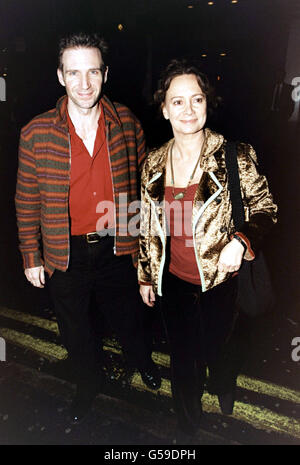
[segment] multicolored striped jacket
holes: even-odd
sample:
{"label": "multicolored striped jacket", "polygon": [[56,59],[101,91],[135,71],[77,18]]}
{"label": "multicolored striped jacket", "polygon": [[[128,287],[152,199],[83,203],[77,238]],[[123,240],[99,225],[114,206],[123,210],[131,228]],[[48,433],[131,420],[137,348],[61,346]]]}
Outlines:
{"label": "multicolored striped jacket", "polygon": [[[24,269],[43,265],[50,276],[55,269],[65,271],[68,267],[70,250],[69,243],[70,230],[69,211],[69,192],[71,153],[67,119],[67,95],[59,99],[55,108],[34,118],[21,131],[19,150],[19,162],[15,200],[20,246]],[[128,108],[123,105],[112,102],[104,95],[101,100],[103,105],[109,154],[111,166],[114,193],[116,229],[115,238],[115,255],[132,254],[135,263],[138,251],[138,238],[129,234],[127,226],[134,213],[128,213],[128,205],[139,198],[139,172],[146,155],[144,133],[138,120]]]}

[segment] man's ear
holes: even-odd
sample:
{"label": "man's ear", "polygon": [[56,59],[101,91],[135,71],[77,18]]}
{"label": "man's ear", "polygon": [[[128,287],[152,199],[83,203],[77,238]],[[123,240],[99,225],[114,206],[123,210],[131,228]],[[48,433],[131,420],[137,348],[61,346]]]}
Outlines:
{"label": "man's ear", "polygon": [[103,74],[103,83],[106,83],[107,81],[108,75],[108,71],[109,69],[107,65]]}
{"label": "man's ear", "polygon": [[58,68],[57,70],[57,74],[58,78],[59,81],[62,86],[65,86],[65,80],[64,82],[63,71],[62,73],[61,69]]}

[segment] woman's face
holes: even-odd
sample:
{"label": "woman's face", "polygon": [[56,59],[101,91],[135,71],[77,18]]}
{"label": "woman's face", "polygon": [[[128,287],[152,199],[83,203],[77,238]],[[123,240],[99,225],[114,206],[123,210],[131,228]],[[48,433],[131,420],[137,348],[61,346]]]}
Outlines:
{"label": "woman's face", "polygon": [[165,118],[170,120],[174,135],[191,135],[201,131],[205,125],[207,114],[207,105],[206,98],[199,85],[196,76],[193,74],[186,74],[175,77],[171,82],[168,90],[166,93],[165,101],[162,108],[163,114]]}

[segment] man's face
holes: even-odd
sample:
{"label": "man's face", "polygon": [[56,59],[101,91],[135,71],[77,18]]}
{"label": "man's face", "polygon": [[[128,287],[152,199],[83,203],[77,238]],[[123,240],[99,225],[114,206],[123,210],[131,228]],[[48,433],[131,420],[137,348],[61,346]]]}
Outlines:
{"label": "man's face", "polygon": [[107,81],[107,67],[103,74],[101,70],[103,63],[100,51],[96,48],[71,48],[65,50],[62,57],[63,70],[58,69],[57,71],[59,82],[66,88],[66,92],[69,98],[69,103],[78,109],[85,110],[90,109],[96,105],[99,99],[103,83]]}

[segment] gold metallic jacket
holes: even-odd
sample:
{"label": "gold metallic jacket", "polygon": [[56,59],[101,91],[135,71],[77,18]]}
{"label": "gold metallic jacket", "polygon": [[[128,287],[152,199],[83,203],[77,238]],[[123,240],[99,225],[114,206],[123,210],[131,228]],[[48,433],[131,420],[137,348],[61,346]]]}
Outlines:
{"label": "gold metallic jacket", "polygon": [[[217,268],[220,253],[224,247],[230,240],[231,234],[235,231],[231,215],[232,211],[228,187],[227,172],[225,162],[225,148],[226,142],[223,136],[214,132],[207,128],[205,132],[205,145],[200,165],[203,171],[194,199],[192,214],[192,223],[193,243],[203,291],[208,290],[229,278],[232,273],[220,272]],[[166,164],[169,149],[173,139],[160,148],[151,152],[145,162],[142,174],[142,196],[140,242],[140,249],[138,267],[138,279],[140,283],[152,283],[155,294],[162,295],[162,279],[166,257],[167,233],[166,215],[164,207],[164,199]],[[254,252],[259,248],[263,237],[276,221],[277,206],[273,202],[272,196],[269,191],[266,178],[258,173],[256,153],[250,144],[238,143],[238,163],[242,195],[246,221],[243,228],[239,232],[243,233],[251,243],[251,247]],[[248,250],[243,259],[253,259]]]}

